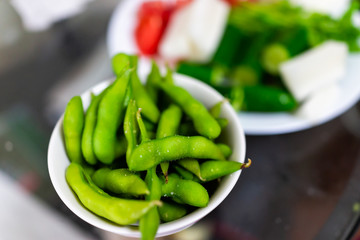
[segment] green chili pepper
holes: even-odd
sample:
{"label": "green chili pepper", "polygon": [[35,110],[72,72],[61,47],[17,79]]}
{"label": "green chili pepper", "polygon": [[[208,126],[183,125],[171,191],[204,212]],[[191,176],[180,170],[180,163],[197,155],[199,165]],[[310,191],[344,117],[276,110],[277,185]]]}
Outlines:
{"label": "green chili pepper", "polygon": [[158,201],[147,201],[123,199],[110,196],[97,187],[91,180],[90,178],[85,176],[86,174],[80,164],[72,162],[68,167],[66,171],[66,179],[69,185],[78,197],[81,203],[92,212],[111,221],[121,225],[128,225],[136,222],[151,209],[156,206],[162,203]]}
{"label": "green chili pepper", "polygon": [[163,205],[158,207],[160,217],[161,221],[166,222],[168,222],[176,220],[186,215],[187,211],[187,208],[183,205],[178,204],[173,202],[165,201],[161,204]]}
{"label": "green chili pepper", "polygon": [[243,110],[248,111],[274,112],[288,111],[292,111],[297,107],[297,103],[293,96],[287,92],[283,90],[277,88],[259,85],[260,86],[246,87],[244,89],[244,99]]}
{"label": "green chili pepper", "polygon": [[[158,228],[160,223],[160,217],[157,208],[153,208],[145,215],[141,218],[139,224],[140,230],[142,234],[142,239],[145,240],[149,239],[154,239]],[[156,173],[156,167],[150,168],[152,169],[147,170],[147,175],[146,173],[145,181],[148,186],[150,190],[150,194],[144,198],[147,200],[160,200],[161,196],[161,183]]]}
{"label": "green chili pepper", "polygon": [[211,139],[217,138],[221,134],[221,129],[219,125],[215,119],[211,115],[202,103],[197,100],[188,92],[184,89],[180,87],[174,85],[170,85],[165,83],[161,83],[160,86],[166,94],[172,98],[183,110],[192,120],[194,122],[194,126],[198,133],[202,135]]}
{"label": "green chili pepper", "polygon": [[[263,73],[261,65],[259,61],[263,47],[267,44],[273,35],[273,33],[270,29],[260,34],[254,34],[250,35],[248,39],[249,43],[246,48],[240,48],[235,61],[236,67],[247,67],[247,69],[252,69],[255,78],[254,82],[259,83]],[[237,79],[232,79],[240,84],[243,80],[241,75],[241,77]]]}
{"label": "green chili pepper", "polygon": [[225,79],[224,76],[225,74],[223,68],[220,67],[216,65],[207,65],[195,63],[186,62],[182,62],[178,65],[177,70],[177,72],[200,80],[210,85],[218,85],[223,83]]}
{"label": "green chili pepper", "polygon": [[81,140],[84,124],[84,113],[82,101],[80,96],[74,96],[68,103],[65,110],[63,121],[63,130],[65,142],[65,146],[67,154],[71,162],[82,163],[83,159],[81,147]]}
{"label": "green chili pepper", "polygon": [[124,121],[124,134],[126,138],[128,145],[127,143],[126,160],[130,159],[130,157],[134,148],[136,147],[138,143],[137,144],[138,127],[136,117],[137,108],[135,100],[130,100],[129,104],[126,111]]}
{"label": "green chili pepper", "polygon": [[213,61],[224,65],[228,67],[232,66],[235,59],[236,55],[241,48],[242,50],[242,46],[246,46],[248,45],[242,43],[244,43],[244,33],[237,27],[231,24],[227,24],[222,38],[217,49],[216,53],[214,54]]}
{"label": "green chili pepper", "polygon": [[133,90],[133,96],[136,101],[138,107],[141,108],[144,115],[147,118],[153,123],[157,123],[158,120],[160,115],[160,112],[158,108],[152,98],[150,97],[145,88],[140,81],[140,80],[136,72],[134,71],[131,76],[131,83]]}
{"label": "green chili pepper", "polygon": [[225,159],[220,149],[210,140],[204,137],[198,136],[189,137],[181,136],[171,136],[165,138],[152,140],[141,144],[136,148],[134,150],[128,163],[129,169],[131,170],[140,171],[148,169],[162,162],[167,161],[171,161],[180,159],[185,158],[199,158],[204,159],[225,160]]}
{"label": "green chili pepper", "polygon": [[124,194],[133,196],[137,196],[146,195],[150,193],[148,188],[146,184],[139,176],[132,172],[127,169],[118,169],[112,170],[108,168],[100,168],[92,175],[92,179],[95,184],[102,189],[118,194]]}
{"label": "green chili pepper", "polygon": [[167,183],[163,179],[162,186],[162,195],[165,197],[169,197],[173,198],[174,197],[178,198],[182,202],[189,205],[197,207],[206,207],[209,200],[209,196],[207,190],[199,183],[190,180],[186,180],[182,179],[174,173],[169,174]]}

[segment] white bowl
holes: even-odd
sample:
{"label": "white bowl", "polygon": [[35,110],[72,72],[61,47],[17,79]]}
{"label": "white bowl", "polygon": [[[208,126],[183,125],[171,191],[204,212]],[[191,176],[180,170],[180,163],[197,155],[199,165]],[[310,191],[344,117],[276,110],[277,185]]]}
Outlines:
{"label": "white bowl", "polygon": [[[62,132],[62,123],[63,117],[61,117],[54,128],[50,141],[48,151],[48,167],[51,180],[54,187],[59,196],[68,208],[85,221],[94,226],[104,230],[128,237],[140,237],[141,235],[137,227],[131,226],[120,226],[110,222],[94,214],[85,208],[79,201],[68,185],[65,178],[65,171],[70,162],[66,154],[64,144]],[[200,208],[177,220],[160,225],[157,233],[157,237],[173,234],[189,227],[204,217],[217,207],[228,195],[238,180],[241,171],[238,171],[223,178],[219,186],[215,192],[210,198],[208,206],[204,208]],[[229,160],[243,162],[245,157],[245,137],[242,127],[239,122],[237,114],[233,109],[230,104],[226,102],[222,105],[221,117],[229,119],[229,124],[223,132],[226,142],[233,148],[233,153]],[[207,85],[199,81],[183,75],[174,74],[175,84],[184,88],[190,92],[193,96],[209,108],[216,103],[222,100],[223,96]],[[81,95],[85,110],[90,102],[90,92],[97,94],[103,90],[108,85],[110,81],[104,81]]]}

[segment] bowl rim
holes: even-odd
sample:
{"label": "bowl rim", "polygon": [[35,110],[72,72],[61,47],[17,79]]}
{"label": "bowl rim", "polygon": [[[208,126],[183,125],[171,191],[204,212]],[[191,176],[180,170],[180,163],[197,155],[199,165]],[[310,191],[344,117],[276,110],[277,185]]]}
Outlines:
{"label": "bowl rim", "polygon": [[[135,237],[139,238],[141,234],[139,230],[132,227],[117,225],[109,221],[94,214],[84,207],[73,192],[73,197],[77,199],[77,204],[72,200],[67,197],[68,195],[58,181],[59,173],[54,160],[57,151],[65,151],[63,139],[60,139],[62,147],[57,146],[53,144],[60,140],[56,138],[62,138],[62,126],[63,114],[57,122],[54,128],[50,138],[48,150],[48,169],[51,181],[54,188],[60,198],[69,209],[84,221],[98,228],[121,235],[128,237]],[[166,223],[161,223],[155,237],[159,237],[173,234],[189,227],[204,217],[215,209],[227,197],[234,187],[239,178],[242,171],[240,170],[223,178],[220,184],[214,193],[210,198],[208,206],[203,208],[199,208],[179,219]],[[222,105],[221,115],[226,114],[235,131],[231,131],[231,135],[237,139],[233,146],[234,154],[229,158],[234,161],[245,162],[246,144],[244,131],[235,111],[227,101]],[[203,93],[212,95],[211,101],[216,102],[224,98],[221,94],[211,87],[200,81],[184,75],[174,73],[173,75],[175,84],[189,90],[201,89]],[[112,78],[98,83],[84,92],[80,95],[83,101],[85,110],[90,102],[90,92],[97,94],[105,88],[115,78]],[[91,215],[95,216],[95,218],[91,218],[83,211],[84,209]],[[64,171],[63,179],[67,185]],[[70,162],[67,158],[67,166]]]}

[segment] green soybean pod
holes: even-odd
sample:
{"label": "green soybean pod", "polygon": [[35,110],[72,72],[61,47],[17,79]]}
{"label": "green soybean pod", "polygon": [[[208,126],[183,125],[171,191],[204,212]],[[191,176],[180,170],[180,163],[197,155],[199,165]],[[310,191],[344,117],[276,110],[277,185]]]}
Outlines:
{"label": "green soybean pod", "polygon": [[140,107],[136,113],[136,119],[139,127],[141,138],[141,143],[147,142],[150,141],[150,138],[145,125],[142,118],[141,114],[141,110],[142,110]]}
{"label": "green soybean pod", "polygon": [[222,129],[226,128],[229,122],[228,119],[224,118],[218,118],[216,119],[219,124],[221,128]]}
{"label": "green soybean pod", "polygon": [[127,88],[132,70],[127,70],[122,75],[118,77],[112,85],[107,91],[104,95],[99,104],[97,120],[96,126],[94,132],[94,137],[93,141],[95,155],[102,163],[107,164],[111,164],[115,157],[115,149],[116,137],[117,131],[122,119],[123,111],[123,105]]}
{"label": "green soybean pod", "polygon": [[198,181],[198,178],[192,173],[186,169],[180,166],[181,165],[176,165],[173,167],[175,170],[183,179],[188,180]]}
{"label": "green soybean pod", "polygon": [[135,173],[123,168],[117,169],[112,170],[108,168],[100,168],[93,174],[92,179],[97,186],[104,190],[107,190],[114,193],[120,194],[124,194],[138,197],[136,196],[146,195],[150,193],[148,188],[145,182],[137,175]]}
{"label": "green soybean pod", "polygon": [[[139,227],[142,234],[142,239],[145,240],[149,240],[154,239],[158,229],[160,222],[160,217],[157,208],[153,208],[139,220]],[[145,200],[160,200],[161,196],[161,183],[156,173],[156,167],[150,168],[152,169],[147,170],[147,175],[146,173],[145,181],[148,186],[150,190],[150,194],[146,196],[145,195]]]}
{"label": "green soybean pod", "polygon": [[222,143],[217,143],[217,145],[222,152],[225,158],[229,158],[232,154],[232,148],[231,150],[230,146],[227,145]]}
{"label": "green soybean pod", "polygon": [[237,162],[233,161],[206,161],[200,165],[201,173],[201,179],[204,181],[210,181],[227,175],[237,171],[244,168],[248,168],[251,164],[251,160],[249,159],[250,160],[246,163]]}
{"label": "green soybean pod", "polygon": [[179,135],[188,136],[193,136],[197,135],[197,133],[194,127],[194,126],[193,122],[190,121],[186,121],[186,122],[181,123],[179,127]]}
{"label": "green soybean pod", "polygon": [[[173,104],[171,104],[168,108],[164,110],[160,117],[156,134],[156,138],[162,138],[175,135],[179,128],[182,116],[182,110],[177,105]],[[169,162],[162,162],[160,165],[163,173],[166,177],[168,170],[169,166]]]}
{"label": "green soybean pod", "polygon": [[130,101],[125,114],[124,123],[124,134],[126,138],[128,145],[127,143],[126,159],[130,159],[130,157],[134,148],[136,147],[138,143],[137,144],[138,127],[136,117],[137,108],[135,100],[130,100]]}
{"label": "green soybean pod", "polygon": [[217,119],[218,118],[220,117],[221,109],[222,105],[227,101],[228,101],[227,99],[223,99],[212,106],[209,111],[212,116]]}
{"label": "green soybean pod", "polygon": [[187,209],[184,205],[173,202],[167,201],[163,201],[161,206],[158,207],[158,209],[161,221],[166,222],[168,222],[176,220],[186,215],[187,211]]}
{"label": "green soybean pod", "polygon": [[162,138],[175,135],[180,125],[181,120],[182,116],[182,111],[180,107],[174,104],[171,104],[168,108],[164,110],[160,117],[156,134],[156,138]]}
{"label": "green soybean pod", "polygon": [[97,161],[93,148],[93,135],[96,124],[97,116],[97,114],[99,103],[103,96],[106,91],[107,90],[104,90],[98,95],[92,98],[90,105],[87,110],[85,116],[84,129],[82,134],[81,147],[84,158],[88,164],[94,165]]}
{"label": "green soybean pod", "polygon": [[164,179],[162,186],[162,195],[165,197],[175,197],[179,199],[184,203],[192,206],[199,207],[206,207],[209,200],[209,196],[207,191],[200,183],[189,180],[182,179],[174,173],[169,174],[167,184]]}
{"label": "green soybean pod", "polygon": [[152,140],[141,144],[136,148],[134,150],[128,162],[129,169],[132,170],[139,171],[146,170],[164,161],[171,161],[186,158],[211,159],[218,160],[225,160],[223,154],[216,144],[204,137],[200,136],[187,137],[183,136],[172,136],[164,138]]}
{"label": "green soybean pod", "polygon": [[136,222],[151,209],[157,205],[161,205],[161,201],[149,201],[137,200],[123,199],[110,196],[99,188],[92,182],[91,178],[87,176],[80,164],[73,162],[66,168],[66,180],[70,187],[75,193],[82,204],[92,212],[113,222],[122,225],[128,225]]}
{"label": "green soybean pod", "polygon": [[167,65],[166,66],[166,73],[164,79],[163,77],[163,82],[173,85],[171,84],[174,84],[173,73],[172,69]]}
{"label": "green soybean pod", "polygon": [[191,118],[194,123],[194,127],[200,135],[213,139],[217,138],[221,132],[221,128],[216,120],[209,112],[202,103],[197,100],[188,92],[184,89],[180,87],[173,85],[165,83],[160,83],[160,86],[165,93],[170,96],[172,100],[180,106],[187,115]]}
{"label": "green soybean pod", "polygon": [[133,96],[136,101],[138,107],[142,109],[142,111],[143,115],[153,123],[157,123],[158,120],[160,115],[160,112],[158,108],[152,98],[150,97],[145,88],[142,84],[135,70],[131,75],[131,85],[133,89]]}
{"label": "green soybean pod", "polygon": [[128,144],[126,139],[124,135],[121,135],[117,140],[116,138],[115,147],[115,158],[118,158],[126,154],[127,150],[127,146]]}
{"label": "green soybean pod", "polygon": [[124,53],[118,53],[112,57],[112,65],[113,71],[117,77],[118,76],[121,75],[125,69],[133,68],[137,66],[137,62],[138,60],[137,56],[133,55],[128,55]]}
{"label": "green soybean pod", "polygon": [[81,140],[84,124],[84,113],[82,101],[80,96],[75,96],[69,101],[67,105],[64,113],[63,124],[63,130],[65,142],[65,146],[67,154],[71,162],[82,163],[83,159],[81,147]]}
{"label": "green soybean pod", "polygon": [[157,103],[158,99],[159,89],[158,88],[158,83],[162,81],[162,77],[158,66],[155,61],[156,60],[152,60],[152,65],[151,70],[147,78],[147,80],[145,86],[146,89],[149,95],[154,102]]}
{"label": "green soybean pod", "polygon": [[189,159],[182,159],[178,161],[177,160],[177,165],[178,164],[187,170],[192,173],[196,176],[201,180],[202,180],[201,175],[201,171],[199,161],[195,159],[187,158]]}

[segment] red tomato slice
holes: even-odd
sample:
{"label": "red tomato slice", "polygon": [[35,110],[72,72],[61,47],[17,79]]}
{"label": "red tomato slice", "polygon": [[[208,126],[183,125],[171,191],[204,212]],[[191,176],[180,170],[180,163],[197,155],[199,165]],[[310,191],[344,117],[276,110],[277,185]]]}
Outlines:
{"label": "red tomato slice", "polygon": [[147,1],[142,4],[139,9],[137,14],[138,20],[137,25],[135,29],[135,38],[137,45],[139,49],[142,54],[151,55],[156,53],[158,46],[167,23],[170,15],[169,10],[168,4],[164,2],[160,1]]}
{"label": "red tomato slice", "polygon": [[162,35],[164,30],[164,23],[162,17],[158,15],[154,15],[150,16],[147,16],[142,18],[139,22],[135,30],[135,36],[136,42],[141,53],[148,55],[151,55],[156,53]]}
{"label": "red tomato slice", "polygon": [[147,55],[152,55],[157,53],[157,49],[170,18],[172,13],[176,10],[192,1],[193,0],[177,0],[176,2],[158,1],[147,1],[142,4],[139,9],[137,14],[138,20],[137,25],[135,29],[135,39],[138,47],[141,53]]}

